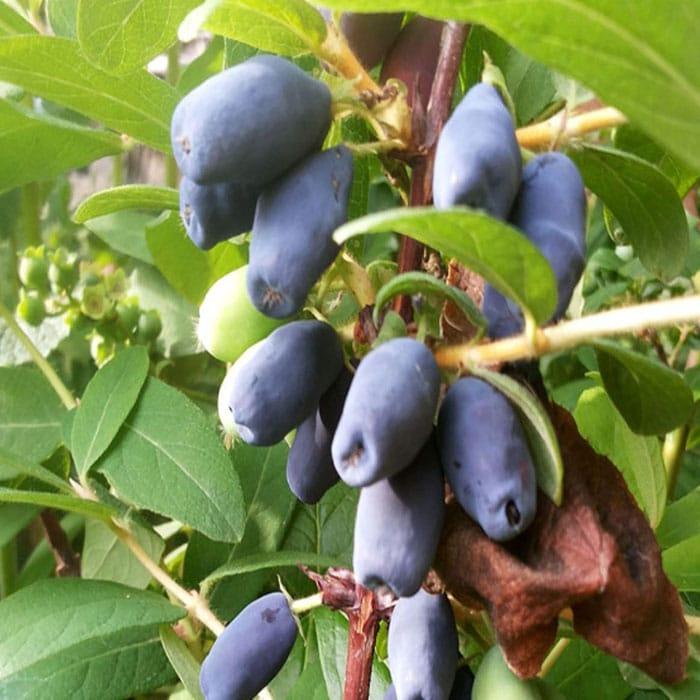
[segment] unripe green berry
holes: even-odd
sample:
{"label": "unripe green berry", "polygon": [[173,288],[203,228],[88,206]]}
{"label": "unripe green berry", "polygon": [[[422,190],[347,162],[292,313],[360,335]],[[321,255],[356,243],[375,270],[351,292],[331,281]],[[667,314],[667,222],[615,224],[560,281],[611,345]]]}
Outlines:
{"label": "unripe green berry", "polygon": [[50,262],[48,270],[48,277],[52,287],[55,291],[71,290],[77,282],[78,278],[78,271],[75,260],[70,258],[63,248],[58,248],[50,258]]}
{"label": "unripe green berry", "polygon": [[139,320],[141,314],[141,310],[137,304],[130,302],[118,302],[116,306],[116,311],[118,323],[126,333],[130,335],[135,334]]}
{"label": "unripe green berry", "polygon": [[43,252],[43,247],[33,249],[28,248],[20,259],[18,273],[20,280],[25,288],[40,291],[46,291],[48,287],[48,265]]}
{"label": "unripe green berry", "polygon": [[156,310],[150,310],[141,314],[138,321],[137,341],[141,343],[147,343],[155,340],[160,334],[162,330],[162,324],[160,316]]}
{"label": "unripe green berry", "polygon": [[46,316],[46,312],[43,300],[33,294],[28,294],[22,293],[17,308],[17,313],[19,317],[31,326],[36,326],[40,325]]}
{"label": "unripe green berry", "polygon": [[113,304],[112,300],[108,298],[104,285],[100,283],[99,284],[89,285],[83,288],[81,296],[81,311],[87,316],[95,320],[101,320],[111,308]]}

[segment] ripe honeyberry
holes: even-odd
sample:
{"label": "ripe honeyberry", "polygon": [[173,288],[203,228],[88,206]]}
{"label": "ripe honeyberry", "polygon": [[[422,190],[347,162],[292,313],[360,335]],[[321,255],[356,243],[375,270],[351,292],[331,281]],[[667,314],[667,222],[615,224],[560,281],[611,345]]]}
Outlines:
{"label": "ripe honeyberry", "polygon": [[215,643],[202,664],[200,675],[200,685],[206,700],[252,700],[280,671],[293,647],[298,631],[297,625],[287,600],[282,593],[271,593],[260,598],[243,609],[234,620],[230,622]]}
{"label": "ripe honeyberry", "polygon": [[317,406],[320,398],[336,379],[343,365],[342,348],[335,332],[329,324],[313,320],[292,322],[274,331],[265,339],[245,352],[231,369],[225,382],[228,395],[221,400],[230,410],[235,431],[247,443],[258,445],[272,445],[283,439],[288,432],[303,422]]}
{"label": "ripe honeyberry", "polygon": [[340,251],[332,236],[336,228],[346,221],[348,203],[353,174],[352,155],[347,148],[339,146],[308,157],[264,192],[259,199],[254,221],[247,283],[250,297],[257,310],[271,317],[284,318],[296,313],[302,306],[311,288]]}
{"label": "ripe honeyberry", "polygon": [[386,585],[400,596],[413,595],[419,588],[433,561],[444,519],[444,482],[435,446],[431,438],[410,466],[394,476],[361,489],[356,516],[353,555],[353,568],[359,581],[367,587]]}
{"label": "ripe honeyberry", "polygon": [[436,152],[433,182],[434,203],[439,210],[458,205],[464,205],[483,210],[497,218],[506,219],[517,193],[521,174],[521,157],[511,115],[494,87],[481,83],[471,88],[451,115],[440,135]]}
{"label": "ripe honeyberry", "polygon": [[183,98],[174,111],[171,127],[173,153],[182,173],[197,183],[235,182],[262,186],[271,182],[312,151],[320,148],[331,121],[331,96],[328,88],[289,61],[273,55],[257,55],[208,79]]}
{"label": "ripe honeyberry", "polygon": [[370,352],[361,362],[348,394],[343,411],[332,445],[333,461],[342,479],[351,486],[365,486],[393,475],[410,464],[427,440],[431,432],[439,393],[440,375],[432,354],[424,344],[410,338],[398,338],[386,342]]}
{"label": "ripe honeyberry", "polygon": [[433,595],[421,589],[413,597],[399,599],[393,611],[389,625],[388,642],[388,659],[397,700],[446,700],[453,685],[458,659],[458,641],[453,612],[445,594]]}
{"label": "ripe honeyberry", "polygon": [[[577,168],[568,157],[560,153],[549,153],[533,158],[523,170],[522,183],[511,214],[510,219],[540,251],[548,261],[554,272],[557,284],[558,299],[556,309],[549,321],[558,321],[565,313],[585,264],[586,201],[584,185]],[[489,325],[489,335],[494,338],[500,338],[516,334],[521,331],[524,324],[521,312],[517,305],[504,297],[490,285],[486,285],[482,308]]]}
{"label": "ripe honeyberry", "polygon": [[515,409],[505,397],[484,381],[474,378],[459,379],[450,387],[442,404],[438,419],[438,437],[443,468],[457,500],[464,510],[479,523],[489,538],[499,541],[511,539],[527,528],[535,516],[537,491],[536,476],[523,429]]}
{"label": "ripe honeyberry", "polygon": [[233,183],[223,183],[208,185],[201,185],[183,176],[180,185],[179,194],[180,214],[188,236],[198,248],[208,250],[218,243],[251,230],[253,222],[259,189],[248,185]]}

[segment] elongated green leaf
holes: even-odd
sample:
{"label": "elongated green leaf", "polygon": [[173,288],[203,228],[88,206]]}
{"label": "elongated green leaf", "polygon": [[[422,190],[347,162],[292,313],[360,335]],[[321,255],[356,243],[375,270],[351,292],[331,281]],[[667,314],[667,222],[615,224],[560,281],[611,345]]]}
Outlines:
{"label": "elongated green leaf", "polygon": [[71,492],[69,485],[55,474],[41,465],[28,462],[3,448],[0,446],[0,481],[5,481],[16,478],[18,476],[26,476],[43,482],[55,488],[60,491]]}
{"label": "elongated green leaf", "polygon": [[678,500],[667,506],[662,520],[656,531],[657,540],[663,549],[671,547],[685,540],[700,534],[700,488],[697,488]]}
{"label": "elongated green leaf", "polygon": [[197,19],[207,30],[263,50],[289,56],[297,56],[308,52],[319,46],[326,37],[326,26],[322,17],[314,7],[304,0],[287,0],[283,3],[272,0],[209,0],[198,12]]}
{"label": "elongated green leaf", "polygon": [[148,374],[149,359],[147,350],[141,346],[134,346],[119,353],[94,375],[87,387],[74,417],[71,438],[71,449],[79,475],[84,476],[91,467],[110,445],[135,403]]}
{"label": "elongated green leaf", "polygon": [[110,73],[125,74],[142,67],[175,42],[179,25],[189,11],[199,4],[201,0],[79,0],[77,20],[77,35],[81,48],[90,61]]}
{"label": "elongated green leaf", "polygon": [[308,566],[325,568],[335,566],[339,566],[343,563],[336,557],[310,552],[280,551],[276,552],[254,554],[241,557],[218,568],[206,577],[202,583],[203,589],[207,589],[216,582],[224,578],[250,572],[266,569],[276,569],[286,567],[295,567],[300,564]]}
{"label": "elongated green leaf", "polygon": [[0,100],[0,150],[4,153],[22,154],[15,158],[3,158],[0,162],[0,191],[8,190],[28,182],[48,180],[67,170],[85,165],[104,156],[119,153],[122,148],[121,140],[116,134],[84,127],[44,114],[38,114],[10,101]]}
{"label": "elongated green leaf", "polygon": [[661,435],[688,421],[693,409],[693,394],[681,375],[661,364],[612,342],[603,340],[594,342],[599,367],[605,388],[616,407],[634,432],[646,435]]}
{"label": "elongated green leaf", "polygon": [[471,373],[489,383],[506,396],[519,412],[526,434],[535,465],[539,487],[555,504],[560,505],[563,493],[563,477],[564,467],[555,431],[543,406],[531,391],[509,376],[480,368],[474,368]]}
{"label": "elongated green leaf", "polygon": [[[151,575],[135,557],[130,550],[106,524],[96,520],[87,520],[85,527],[85,535],[81,559],[81,576],[85,579],[95,579],[111,581],[139,589],[145,589],[151,581]],[[164,550],[164,541],[150,529],[131,523],[130,530],[143,549],[153,561],[159,562]]]}
{"label": "elongated green leaf", "polygon": [[243,527],[244,507],[239,479],[215,430],[202,412],[179,391],[153,378],[148,378],[135,409],[124,423],[117,438],[100,461],[100,467],[120,497],[140,508],[146,508],[189,525],[217,541],[235,541],[241,538]]}
{"label": "elongated green leaf", "polygon": [[193,700],[204,700],[199,684],[200,665],[194,658],[183,640],[175,634],[170,626],[160,626],[160,641],[167,656],[182,683],[191,696]]}
{"label": "elongated green leaf", "polygon": [[652,272],[662,278],[668,279],[679,273],[683,267],[689,244],[689,231],[682,204],[674,186],[655,166],[633,155],[598,146],[586,146],[578,150],[571,151],[570,155],[580,170],[587,186],[599,196],[619,221],[643,264]]}
{"label": "elongated green leaf", "polygon": [[118,515],[117,511],[104,504],[94,501],[81,499],[70,495],[32,491],[25,491],[0,487],[0,503],[16,503],[40,506],[44,508],[53,508],[82,515],[93,518],[107,520],[114,516]]}
{"label": "elongated green leaf", "polygon": [[0,36],[11,36],[21,34],[36,34],[36,30],[32,24],[8,5],[4,3],[0,3]]}
{"label": "elongated green leaf", "polygon": [[160,211],[165,209],[178,210],[179,206],[179,196],[177,190],[170,188],[136,184],[130,184],[99,191],[91,195],[80,204],[73,214],[73,221],[80,224],[94,218],[124,210],[149,210]]}
{"label": "elongated green leaf", "polygon": [[7,698],[30,698],[40,700],[81,697],[118,700],[148,692],[168,682],[172,674],[161,648],[158,631],[159,625],[172,623],[184,616],[184,610],[171,605],[165,598],[154,593],[138,591],[118,584],[70,578],[42,580],[0,602],[0,617],[3,622],[3,634],[0,640],[0,696]]}
{"label": "elongated green leaf", "polygon": [[91,65],[83,56],[76,41],[60,37],[39,36],[0,37],[0,80],[6,80],[42,97],[80,112],[117,131],[125,133],[146,144],[164,152],[170,152],[169,121],[178,98],[174,88],[143,70],[122,78],[109,75]]}
{"label": "elongated green leaf", "polygon": [[418,207],[392,209],[351,221],[338,229],[334,235],[336,241],[341,244],[356,235],[394,231],[407,235],[458,260],[482,276],[495,287],[530,312],[538,323],[545,323],[554,311],[557,295],[553,272],[542,254],[517,230],[480,212],[459,208],[446,211]]}
{"label": "elongated green leaf", "polygon": [[0,547],[3,547],[13,540],[38,514],[40,509],[36,507],[24,504],[2,503],[0,506]]}
{"label": "elongated green leaf", "polygon": [[700,535],[696,535],[682,541],[666,550],[662,554],[664,570],[676,587],[683,591],[700,591]]}
{"label": "elongated green leaf", "polygon": [[432,17],[476,22],[485,25],[526,54],[580,81],[592,89],[605,101],[618,107],[655,139],[667,146],[680,158],[700,168],[700,53],[695,35],[687,29],[700,23],[700,5],[694,0],[525,0],[381,0],[329,0],[324,5],[340,9],[376,12],[399,10],[412,10]]}
{"label": "elongated green leaf", "polygon": [[61,442],[61,423],[66,410],[46,379],[37,370],[20,367],[0,368],[0,447],[32,463],[40,462],[49,456]]}
{"label": "elongated green leaf", "polygon": [[154,261],[147,246],[146,237],[146,226],[154,219],[150,215],[136,211],[124,210],[90,219],[84,224],[88,229],[115,250],[152,265]]}
{"label": "elongated green leaf", "polygon": [[478,328],[485,329],[486,321],[472,299],[462,290],[449,285],[430,274],[421,272],[407,272],[393,278],[381,287],[376,296],[374,314],[375,325],[378,321],[380,312],[383,306],[395,296],[405,294],[431,294],[450,301],[462,311],[472,324]]}
{"label": "elongated green leaf", "polygon": [[654,437],[645,437],[633,433],[602,388],[598,387],[583,391],[573,414],[581,434],[599,454],[605,455],[617,466],[640,507],[646,514],[653,529],[659,524],[663,515],[666,499],[666,477],[658,439]]}
{"label": "elongated green leaf", "polygon": [[75,38],[76,32],[78,0],[45,0],[46,11],[48,22],[54,34],[60,36],[71,38]]}

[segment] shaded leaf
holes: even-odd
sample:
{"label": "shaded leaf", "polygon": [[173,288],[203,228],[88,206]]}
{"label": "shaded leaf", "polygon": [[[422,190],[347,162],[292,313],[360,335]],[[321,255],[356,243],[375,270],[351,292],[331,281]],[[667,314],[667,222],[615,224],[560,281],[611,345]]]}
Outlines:
{"label": "shaded leaf", "polygon": [[29,462],[0,447],[0,481],[7,481],[13,479],[19,476],[26,476],[43,482],[55,488],[60,491],[72,492],[67,482],[56,476],[53,472],[39,464]]}
{"label": "shaded leaf", "polygon": [[455,258],[482,276],[496,288],[531,313],[537,322],[545,322],[553,313],[557,295],[553,272],[544,257],[525,236],[510,226],[477,211],[460,208],[439,212],[431,207],[392,209],[351,221],[338,229],[334,235],[336,241],[341,244],[356,235],[386,232],[392,230],[409,236],[439,251],[444,255]]}
{"label": "shaded leaf", "polygon": [[663,518],[656,531],[657,539],[662,549],[668,548],[694,536],[700,535],[700,488],[696,488],[685,496],[667,505]]}
{"label": "shaded leaf", "polygon": [[30,22],[12,8],[6,3],[0,3],[0,36],[11,36],[19,34],[36,34],[36,30]]}
{"label": "shaded leaf", "polygon": [[103,520],[108,520],[117,515],[117,511],[107,505],[91,500],[87,500],[64,494],[49,493],[34,491],[26,491],[0,487],[0,503],[15,503],[39,506],[43,508],[52,508]]}
{"label": "shaded leaf", "polygon": [[179,196],[177,190],[172,188],[135,184],[130,184],[102,190],[91,195],[81,202],[73,214],[72,218],[75,223],[84,223],[91,219],[124,210],[132,209],[160,211],[164,209],[179,210]]}
{"label": "shaded leaf", "polygon": [[695,535],[670,547],[663,552],[663,561],[664,569],[671,580],[679,590],[696,592],[700,591],[700,535]]}
{"label": "shaded leaf", "polygon": [[91,219],[85,222],[86,228],[96,235],[110,247],[119,252],[150,264],[154,263],[146,242],[146,226],[152,221],[153,217],[139,212],[128,211],[120,211]]}
{"label": "shaded leaf", "polygon": [[160,641],[169,660],[181,681],[193,700],[204,700],[199,684],[200,664],[195,660],[184,641],[177,636],[170,626],[160,626]]}

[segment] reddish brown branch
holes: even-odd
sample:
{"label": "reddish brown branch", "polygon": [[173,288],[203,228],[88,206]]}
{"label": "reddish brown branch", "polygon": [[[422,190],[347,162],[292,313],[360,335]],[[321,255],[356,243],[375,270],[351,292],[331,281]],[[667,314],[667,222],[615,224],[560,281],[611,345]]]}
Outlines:
{"label": "reddish brown branch", "polygon": [[[455,86],[459,71],[464,46],[470,26],[449,21],[444,27],[439,57],[431,90],[427,111],[426,142],[426,154],[418,159],[413,168],[410,202],[411,207],[429,205],[432,201],[432,173],[437,139],[449,115]],[[398,258],[398,271],[404,272],[421,268],[424,251],[424,246],[413,239],[402,236]],[[403,295],[395,299],[394,308],[408,323],[412,318],[411,300]]]}
{"label": "reddish brown branch", "polygon": [[369,696],[374,648],[378,629],[378,618],[376,614],[374,602],[375,597],[373,592],[363,587],[358,587],[359,607],[348,611],[349,627],[344,693],[343,700],[366,700]]}
{"label": "reddish brown branch", "polygon": [[80,566],[79,557],[73,550],[66,534],[56,516],[49,510],[45,510],[41,512],[40,517],[45,536],[52,552],[56,563],[55,572],[57,577],[80,577]]}

